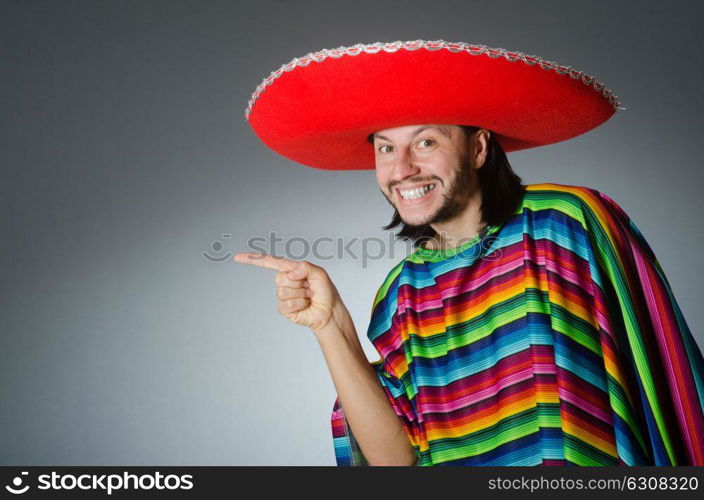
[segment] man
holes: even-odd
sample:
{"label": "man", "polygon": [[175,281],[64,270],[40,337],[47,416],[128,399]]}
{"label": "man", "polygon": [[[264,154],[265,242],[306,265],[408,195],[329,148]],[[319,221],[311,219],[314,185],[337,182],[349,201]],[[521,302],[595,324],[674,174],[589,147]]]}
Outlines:
{"label": "man", "polygon": [[399,236],[413,240],[416,249],[390,271],[375,297],[367,335],[382,358],[369,365],[349,313],[325,270],[310,263],[244,253],[234,256],[237,261],[275,269],[279,312],[294,322],[309,327],[320,344],[337,391],[332,420],[336,456],[339,465],[704,465],[704,362],[655,255],[629,217],[611,198],[590,188],[547,183],[523,186],[509,165],[504,151],[546,144],[578,135],[606,120],[618,106],[614,97],[592,78],[571,78],[573,70],[517,53],[460,44],[418,41],[386,46],[371,45],[310,54],[266,80],[254,95],[246,114],[256,132],[273,149],[301,163],[321,168],[366,168],[371,159],[381,191],[396,211],[389,229],[401,225]]}

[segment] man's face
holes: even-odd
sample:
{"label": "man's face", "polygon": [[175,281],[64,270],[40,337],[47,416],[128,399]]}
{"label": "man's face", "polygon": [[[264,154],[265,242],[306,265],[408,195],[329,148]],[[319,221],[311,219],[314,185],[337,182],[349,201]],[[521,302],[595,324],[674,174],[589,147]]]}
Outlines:
{"label": "man's face", "polygon": [[461,213],[473,193],[479,189],[476,169],[471,165],[469,151],[470,143],[461,127],[453,125],[413,125],[377,131],[374,135],[374,143],[377,180],[383,194],[398,212],[405,224],[417,226],[447,221]]}

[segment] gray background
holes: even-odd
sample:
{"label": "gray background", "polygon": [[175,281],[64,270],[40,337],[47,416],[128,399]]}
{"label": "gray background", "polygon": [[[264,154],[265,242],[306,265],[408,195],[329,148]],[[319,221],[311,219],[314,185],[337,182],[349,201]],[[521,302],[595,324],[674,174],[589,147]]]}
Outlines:
{"label": "gray background", "polygon": [[[701,4],[697,2],[497,1],[426,1],[391,2],[195,2],[73,2],[3,1],[0,5],[0,163],[3,173],[0,182],[0,463],[36,465],[277,465],[334,464],[329,419],[335,392],[318,345],[308,330],[290,323],[276,313],[272,271],[204,258],[247,249],[247,238],[275,232],[280,238],[387,237],[380,227],[390,219],[391,209],[379,193],[373,172],[324,172],[293,164],[262,146],[242,116],[251,92],[272,69],[308,52],[361,42],[425,39],[474,42],[533,54],[581,69],[607,84],[627,108],[594,131],[564,143],[509,155],[514,168],[527,183],[547,181],[590,186],[611,195],[635,221],[658,256],[690,327],[701,346],[704,322],[702,266],[702,112]],[[387,271],[404,256],[403,247],[365,265],[348,254],[329,260],[309,259],[328,268],[352,314],[370,360],[378,359],[365,335],[373,295]]]}

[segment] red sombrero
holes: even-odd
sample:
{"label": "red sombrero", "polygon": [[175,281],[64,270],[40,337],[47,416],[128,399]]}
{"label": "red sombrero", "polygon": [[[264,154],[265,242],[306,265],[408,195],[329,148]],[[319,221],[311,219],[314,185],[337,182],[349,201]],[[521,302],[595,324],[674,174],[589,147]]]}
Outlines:
{"label": "red sombrero", "polygon": [[602,83],[572,68],[521,53],[469,44],[419,40],[402,42],[363,44],[312,53],[293,60],[272,73],[257,87],[244,114],[254,131],[267,146],[293,161],[316,168],[333,170],[374,169],[374,153],[367,140],[368,135],[376,131],[406,125],[431,123],[479,126],[493,131],[505,151],[509,152],[562,141],[584,133],[606,121],[619,107],[618,99]]}

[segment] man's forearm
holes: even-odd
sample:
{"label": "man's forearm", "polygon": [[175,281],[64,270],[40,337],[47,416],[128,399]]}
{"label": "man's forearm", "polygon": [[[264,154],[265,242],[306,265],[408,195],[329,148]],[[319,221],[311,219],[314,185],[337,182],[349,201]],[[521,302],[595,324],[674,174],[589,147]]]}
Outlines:
{"label": "man's forearm", "polygon": [[314,332],[321,347],[341,404],[348,422],[361,449],[370,465],[414,465],[416,458],[416,454],[410,443],[402,424],[387,398],[381,385],[361,346],[351,317],[346,309],[339,311],[326,327]]}

